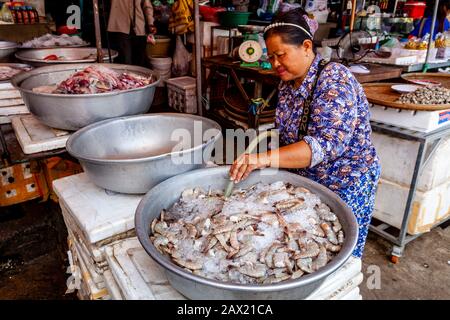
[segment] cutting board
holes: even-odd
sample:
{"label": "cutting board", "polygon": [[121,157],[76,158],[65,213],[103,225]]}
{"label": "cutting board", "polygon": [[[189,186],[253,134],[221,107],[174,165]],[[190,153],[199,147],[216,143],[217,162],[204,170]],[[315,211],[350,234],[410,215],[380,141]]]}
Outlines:
{"label": "cutting board", "polygon": [[15,134],[25,154],[30,154],[62,148],[64,148],[67,140],[70,135],[69,132],[51,128],[43,124],[32,115],[18,115],[11,118],[12,126],[15,132]]}

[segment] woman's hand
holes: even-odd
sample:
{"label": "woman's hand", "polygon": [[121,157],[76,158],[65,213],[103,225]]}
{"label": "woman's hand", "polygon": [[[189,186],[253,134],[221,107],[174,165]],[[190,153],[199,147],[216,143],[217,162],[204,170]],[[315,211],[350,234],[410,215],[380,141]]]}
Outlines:
{"label": "woman's hand", "polygon": [[268,153],[261,153],[259,154],[245,154],[241,155],[238,159],[236,159],[231,167],[230,172],[230,179],[237,183],[244,179],[246,179],[251,172],[256,169],[264,168],[270,166],[270,157]]}

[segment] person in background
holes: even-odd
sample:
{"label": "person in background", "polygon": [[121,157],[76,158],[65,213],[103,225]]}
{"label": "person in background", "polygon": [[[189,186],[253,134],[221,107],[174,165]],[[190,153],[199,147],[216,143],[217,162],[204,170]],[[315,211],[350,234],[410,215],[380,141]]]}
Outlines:
{"label": "person in background", "polygon": [[[410,37],[414,36],[418,38],[424,37],[427,33],[430,34],[435,2],[433,1],[428,3],[424,14],[424,17],[417,22],[412,32],[410,33]],[[446,16],[450,13],[450,0],[441,0],[438,6],[438,10],[436,18],[435,26],[433,34],[433,41],[435,38],[437,33],[441,33],[447,31],[450,27],[450,23]]]}
{"label": "person in background", "polygon": [[150,0],[111,0],[111,6],[107,31],[111,33],[111,39],[112,47],[117,50],[119,54],[118,61],[125,64],[136,65],[147,67],[149,63],[146,54],[147,36],[156,33],[156,29],[154,26],[153,7]]}
{"label": "person in background", "polygon": [[380,171],[380,164],[371,137],[369,105],[362,87],[345,65],[333,62],[326,64],[313,47],[313,35],[317,28],[302,9],[298,8],[278,15],[273,19],[271,24],[265,28],[264,37],[268,51],[269,60],[280,78],[275,124],[280,136],[280,148],[256,154],[243,154],[233,164],[230,170],[230,179],[236,182],[246,178],[253,170],[268,167],[272,167],[289,169],[300,175],[315,181],[335,192],[351,209],[357,220],[359,227],[358,243],[352,254],[356,257],[362,256],[372,214]]}

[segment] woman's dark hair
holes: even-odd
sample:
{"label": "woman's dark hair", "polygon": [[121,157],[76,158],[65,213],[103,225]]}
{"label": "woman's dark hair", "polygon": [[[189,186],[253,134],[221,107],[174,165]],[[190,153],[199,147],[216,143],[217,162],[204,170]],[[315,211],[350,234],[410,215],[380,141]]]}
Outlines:
{"label": "woman's dark hair", "polygon": [[264,33],[264,37],[265,41],[268,37],[275,35],[280,36],[283,42],[288,44],[295,45],[301,45],[306,40],[313,40],[310,36],[312,33],[308,24],[304,16],[308,14],[302,8],[298,8],[285,12],[280,12],[272,19],[271,24],[279,22],[290,23],[300,26],[309,32],[309,34],[301,29],[294,26],[284,25],[278,26],[271,28]]}

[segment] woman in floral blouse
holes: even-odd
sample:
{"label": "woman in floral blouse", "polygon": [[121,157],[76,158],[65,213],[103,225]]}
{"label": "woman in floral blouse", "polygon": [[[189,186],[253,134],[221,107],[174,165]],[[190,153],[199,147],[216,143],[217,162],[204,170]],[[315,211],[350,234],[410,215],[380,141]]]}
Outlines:
{"label": "woman in floral blouse", "polygon": [[[279,86],[278,105],[276,111],[276,126],[280,134],[281,148],[258,154],[243,154],[233,164],[230,171],[231,180],[238,182],[245,178],[255,169],[267,167],[277,167],[290,169],[329,188],[341,197],[352,210],[356,217],[359,227],[359,236],[357,245],[353,253],[357,258],[362,256],[374,205],[374,200],[380,173],[379,159],[370,139],[371,129],[369,119],[368,103],[362,87],[346,67],[338,63],[329,63],[323,67],[318,78],[318,71],[321,59],[320,55],[315,53],[312,40],[317,24],[308,18],[303,10],[296,9],[277,16],[271,24],[265,28],[264,35],[271,64],[282,80]],[[299,134],[305,103],[309,104],[310,116],[303,134]]]}

